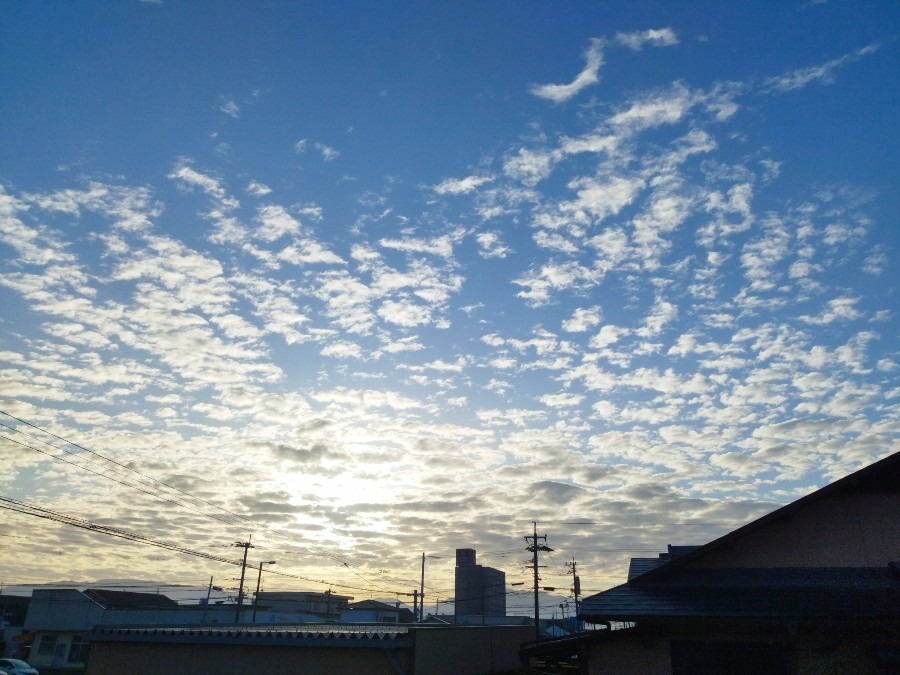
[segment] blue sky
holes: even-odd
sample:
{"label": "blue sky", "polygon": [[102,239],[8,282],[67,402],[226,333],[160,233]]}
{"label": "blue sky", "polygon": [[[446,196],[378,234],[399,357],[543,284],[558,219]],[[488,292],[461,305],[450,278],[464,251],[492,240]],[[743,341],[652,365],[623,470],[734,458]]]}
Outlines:
{"label": "blue sky", "polygon": [[[279,560],[278,587],[383,595],[415,587],[422,550],[439,557],[429,563],[428,596],[451,598],[453,549],[466,546],[513,581],[526,580],[524,538],[536,520],[554,548],[544,582],[567,588],[566,562],[576,558],[586,592],[622,581],[630,555],[706,541],[898,449],[897,180],[900,10],[894,2],[604,3],[434,3],[150,2],[14,3],[0,25],[0,368],[3,496],[215,555],[252,533],[257,557]],[[234,574],[228,566],[68,527],[3,509],[0,516],[10,584],[136,576],[191,584]],[[530,599],[512,595],[510,610],[528,613]]]}

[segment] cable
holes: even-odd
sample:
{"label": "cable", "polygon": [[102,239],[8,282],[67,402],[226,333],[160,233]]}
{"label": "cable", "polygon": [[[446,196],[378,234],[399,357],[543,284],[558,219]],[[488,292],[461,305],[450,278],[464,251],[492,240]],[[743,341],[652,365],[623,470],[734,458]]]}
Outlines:
{"label": "cable", "polygon": [[[221,523],[233,526],[240,524],[252,526],[278,538],[302,545],[323,556],[340,563],[371,584],[375,585],[371,579],[367,579],[360,573],[352,569],[357,566],[343,556],[300,540],[296,537],[259,523],[186,491],[154,478],[113,459],[71,441],[0,409],[1,414],[29,427],[108,462],[153,484],[158,485],[225,513],[241,522],[226,519],[197,509],[193,506],[155,492],[149,491],[138,485],[126,482],[14,439],[5,437],[9,441],[94,474],[179,507],[184,508]],[[77,454],[1,422],[0,425],[16,433],[20,433],[62,452],[75,456]],[[114,470],[121,475],[122,471]]]}
{"label": "cable", "polygon": [[[0,496],[0,509],[3,509],[68,525],[94,532],[153,546],[180,553],[236,566],[242,566],[242,562],[181,546],[117,528],[92,522],[81,518],[17,500],[9,497]],[[267,574],[293,578],[338,587],[369,592],[377,589],[365,588],[335,583],[271,569],[266,569]],[[259,569],[248,564],[251,569]]]}
{"label": "cable", "polygon": [[[152,477],[104,455],[71,441],[0,409],[1,414],[101,459],[136,475],[152,484],[158,485],[223,512],[243,523],[284,536],[283,533],[273,530],[242,515],[231,511],[226,508]],[[90,472],[103,478],[107,478],[127,487],[130,487],[146,494],[157,497],[169,503],[187,508],[201,515],[205,515],[225,524],[234,525],[239,523],[221,519],[211,514],[199,511],[191,506],[147,491],[136,485],[117,480],[107,475],[7,437],[8,440],[46,455]],[[6,427],[16,433],[20,433],[62,452],[75,456],[77,454],[0,422],[0,426]],[[331,557],[339,562],[346,562],[338,556],[320,548],[317,552]]]}
{"label": "cable", "polygon": [[196,556],[223,563],[240,565],[241,563],[218,556],[194,550],[175,544],[153,539],[148,537],[109,526],[94,523],[84,519],[23,502],[8,497],[0,496],[0,508],[28,515],[61,523],[79,528],[128,540],[152,545],[164,549]]}

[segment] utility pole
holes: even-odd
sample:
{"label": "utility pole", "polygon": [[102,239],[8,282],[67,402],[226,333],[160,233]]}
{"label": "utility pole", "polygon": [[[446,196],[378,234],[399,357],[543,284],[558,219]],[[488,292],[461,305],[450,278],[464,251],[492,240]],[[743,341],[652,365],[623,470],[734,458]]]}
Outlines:
{"label": "utility pole", "polygon": [[251,535],[247,542],[236,542],[231,546],[244,548],[242,564],[242,569],[240,578],[240,582],[237,605],[236,609],[235,622],[236,626],[240,621],[240,613],[243,602],[244,584],[247,557],[249,548],[255,548],[250,542]]}
{"label": "utility pole", "polygon": [[[424,586],[425,564],[426,555],[423,551],[421,561],[421,573],[419,595],[419,611],[415,619],[419,622],[424,622]],[[440,559],[442,556],[428,555],[427,558]]]}
{"label": "utility pole", "polygon": [[546,543],[547,535],[537,535],[536,525],[536,521],[533,521],[534,530],[532,536],[524,536],[525,540],[529,543],[527,550],[533,553],[532,561],[534,580],[534,613],[536,637],[537,641],[541,639],[541,633],[539,621],[539,571],[538,556],[539,552],[550,552],[554,550],[543,544],[539,544],[537,540],[542,540]]}
{"label": "utility pole", "polygon": [[576,619],[579,630],[581,629],[581,622],[577,620],[577,616],[580,612],[580,604],[579,600],[580,590],[580,579],[577,573],[577,565],[574,557],[571,563],[566,563],[566,567],[570,567],[570,572],[573,576],[573,590],[575,606]]}
{"label": "utility pole", "polygon": [[402,594],[403,596],[408,597],[413,597],[413,609],[414,621],[419,621],[420,611],[419,606],[420,599],[423,600],[419,594],[419,590],[414,588],[411,593]]}
{"label": "utility pole", "polygon": [[424,619],[424,582],[425,560],[425,551],[422,554],[421,566],[421,570],[420,589],[419,594],[422,601],[420,605],[420,610],[417,619],[420,624]]}

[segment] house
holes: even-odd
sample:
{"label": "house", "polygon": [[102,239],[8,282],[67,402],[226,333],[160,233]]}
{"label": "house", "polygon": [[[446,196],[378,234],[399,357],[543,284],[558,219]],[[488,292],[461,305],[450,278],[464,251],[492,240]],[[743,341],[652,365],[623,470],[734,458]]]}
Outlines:
{"label": "house", "polygon": [[[103,589],[54,588],[50,589],[35,588],[24,619],[23,638],[26,634],[32,642],[27,661],[37,668],[80,670],[84,667],[86,646],[85,637],[95,626],[104,625],[214,624],[234,622],[236,605],[199,605],[183,606],[164,595]],[[252,607],[243,607],[241,620],[249,622]]]}
{"label": "house", "polygon": [[288,591],[286,592],[260,592],[257,597],[260,606],[266,607],[272,612],[283,618],[293,616],[293,622],[325,622],[341,620],[342,612],[348,608],[348,603],[353,600],[352,596],[339,595],[328,591],[322,592]]}
{"label": "house", "polygon": [[397,605],[393,605],[373,600],[367,600],[350,604],[341,613],[341,623],[411,623],[415,620],[413,613],[410,609]]}
{"label": "house", "polygon": [[[900,672],[900,453],[895,453],[703,546],[671,549],[659,559],[637,559],[626,583],[582,600],[579,619],[607,627],[563,645],[531,645],[525,650],[535,657],[564,652],[577,655],[582,672],[594,674],[768,673],[772,674],[843,673],[862,675]],[[614,625],[629,626],[621,630],[608,630]]]}

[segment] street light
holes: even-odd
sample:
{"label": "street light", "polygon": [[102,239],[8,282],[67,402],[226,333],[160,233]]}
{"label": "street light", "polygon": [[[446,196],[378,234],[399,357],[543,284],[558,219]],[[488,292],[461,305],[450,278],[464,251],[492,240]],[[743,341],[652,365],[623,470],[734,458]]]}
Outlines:
{"label": "street light", "polygon": [[252,623],[255,624],[258,605],[258,598],[260,590],[262,569],[264,564],[268,564],[272,565],[276,564],[276,561],[273,560],[269,561],[263,561],[259,563],[258,572],[258,579],[255,598],[254,599],[254,608],[253,612]]}

